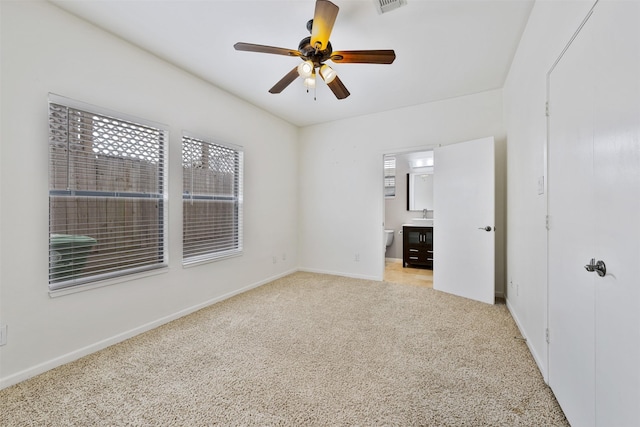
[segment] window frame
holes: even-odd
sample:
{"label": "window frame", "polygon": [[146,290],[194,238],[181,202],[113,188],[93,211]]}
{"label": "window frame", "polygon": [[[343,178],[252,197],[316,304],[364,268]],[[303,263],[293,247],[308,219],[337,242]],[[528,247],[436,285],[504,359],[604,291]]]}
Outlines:
{"label": "window frame", "polygon": [[393,199],[396,197],[397,189],[397,157],[394,155],[385,155],[383,160],[384,180],[383,184],[384,190],[384,195],[385,199]]}
{"label": "window frame", "polygon": [[[169,232],[168,215],[168,161],[169,127],[152,121],[50,93],[48,101],[49,135],[48,142],[49,154],[49,292],[52,297],[129,280],[133,278],[154,274],[167,270],[169,262],[168,236]],[[55,142],[52,127],[54,121],[51,104],[114,121],[119,125],[125,124],[134,128],[148,128],[157,135],[157,150],[156,169],[156,191],[136,193],[137,192],[76,189],[73,184],[62,191],[52,181],[55,161],[52,157],[52,146]],[[82,270],[72,272],[70,279],[58,280],[52,272],[56,267],[52,262],[52,238],[56,233],[52,230],[52,201],[61,196],[70,197],[90,203],[91,199],[103,199],[105,204],[112,203],[135,203],[136,199],[152,203],[156,201],[157,214],[152,216],[153,220],[152,226],[157,225],[157,235],[151,248],[157,248],[157,261],[142,265],[133,265],[134,261],[122,263],[111,271],[82,274]],[[111,160],[115,159],[125,163],[127,159],[133,163],[146,163],[142,156],[111,155]],[[95,171],[98,172],[97,159],[106,156],[96,151],[95,130],[90,138],[96,161]],[[88,230],[90,225],[97,224],[98,220],[94,217],[84,223]],[[71,138],[66,139],[68,158],[71,157]],[[72,162],[68,159],[62,167],[70,169]],[[119,257],[124,255],[117,248],[112,253]],[[94,173],[91,165],[87,163],[89,173]],[[104,217],[109,217],[109,209],[105,209]],[[141,237],[134,240],[138,242],[144,241]],[[70,124],[65,131],[70,132]],[[146,160],[147,165],[154,162]],[[125,171],[131,172],[132,168]]]}
{"label": "window frame", "polygon": [[[242,146],[220,141],[216,139],[197,135],[187,131],[183,131],[181,140],[183,181],[182,202],[183,226],[183,239],[182,262],[184,267],[206,263],[243,255],[244,199],[244,150]],[[194,255],[187,255],[186,251],[192,251],[195,244],[186,242],[188,230],[186,226],[187,216],[185,206],[186,202],[192,204],[197,201],[198,203],[228,201],[233,201],[233,215],[235,219],[230,230],[225,230],[231,233],[233,246],[223,246],[217,250],[206,250]],[[207,145],[215,150],[232,152],[234,156],[233,194],[211,194],[193,191],[194,179],[193,175],[195,168],[189,168],[185,166],[189,159],[185,159],[185,144],[192,144],[196,142]],[[191,169],[191,174],[187,177],[187,169]],[[190,179],[190,186],[186,180]],[[223,242],[221,238],[218,243]],[[208,154],[213,150],[209,149]],[[190,190],[186,191],[187,186]]]}

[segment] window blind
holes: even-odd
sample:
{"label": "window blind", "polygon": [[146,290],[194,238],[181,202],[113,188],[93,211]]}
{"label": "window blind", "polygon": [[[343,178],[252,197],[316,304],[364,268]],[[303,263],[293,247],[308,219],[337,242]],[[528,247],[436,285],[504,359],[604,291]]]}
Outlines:
{"label": "window blind", "polygon": [[396,189],[396,157],[391,157],[385,156],[384,161],[384,183],[385,197],[395,197]]}
{"label": "window blind", "polygon": [[243,187],[243,152],[239,147],[211,142],[188,135],[183,135],[182,157],[183,167],[183,260],[185,264],[241,254],[242,250]]}
{"label": "window blind", "polygon": [[65,98],[51,96],[49,104],[49,289],[54,290],[164,266],[167,262],[165,243],[166,232],[165,207],[165,148],[168,133],[164,129],[95,111],[95,107],[86,106],[75,101],[64,104]]}

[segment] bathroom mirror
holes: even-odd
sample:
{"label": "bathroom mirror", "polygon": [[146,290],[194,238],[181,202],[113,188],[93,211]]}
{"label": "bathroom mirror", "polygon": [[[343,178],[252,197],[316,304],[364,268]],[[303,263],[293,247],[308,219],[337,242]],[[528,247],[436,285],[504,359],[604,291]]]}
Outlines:
{"label": "bathroom mirror", "polygon": [[433,210],[433,171],[428,172],[416,172],[407,174],[407,210],[412,211]]}

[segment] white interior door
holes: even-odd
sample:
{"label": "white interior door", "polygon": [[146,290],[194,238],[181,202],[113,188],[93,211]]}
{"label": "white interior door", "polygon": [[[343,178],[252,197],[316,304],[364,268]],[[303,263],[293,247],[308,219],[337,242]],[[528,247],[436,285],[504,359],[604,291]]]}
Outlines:
{"label": "white interior door", "polygon": [[495,171],[494,137],[489,137],[434,149],[434,289],[491,304],[495,302]]}
{"label": "white interior door", "polygon": [[549,383],[571,424],[577,426],[593,426],[595,418],[594,400],[595,388],[593,369],[595,361],[594,308],[594,275],[587,272],[584,267],[595,254],[594,241],[595,208],[593,189],[593,91],[588,89],[593,87],[592,59],[589,53],[592,38],[584,28],[550,75],[549,110],[548,210],[550,229],[548,233],[549,308]]}
{"label": "white interior door", "polygon": [[[549,383],[572,425],[589,426],[640,426],[640,26],[640,2],[600,1],[550,76],[549,161],[549,320],[550,335],[549,354]],[[606,274],[601,276],[584,268],[591,258],[605,262]]]}
{"label": "white interior door", "polygon": [[640,2],[607,1],[601,1],[594,13],[592,24],[597,34],[594,44],[595,105],[594,112],[594,186],[596,219],[594,233],[596,247],[595,258],[605,260],[607,273],[603,278],[595,277],[596,396],[596,426],[640,426]]}

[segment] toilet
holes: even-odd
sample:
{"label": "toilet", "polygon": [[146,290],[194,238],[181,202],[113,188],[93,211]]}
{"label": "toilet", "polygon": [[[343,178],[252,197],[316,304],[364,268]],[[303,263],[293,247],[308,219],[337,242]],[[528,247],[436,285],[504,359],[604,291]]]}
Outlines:
{"label": "toilet", "polygon": [[394,235],[394,230],[384,230],[386,239],[385,246],[388,247],[393,243]]}

